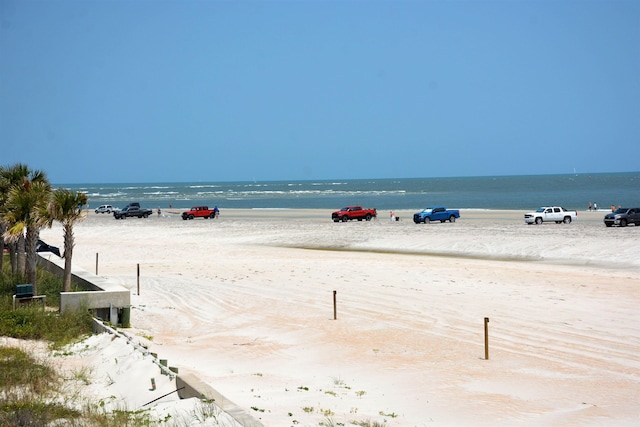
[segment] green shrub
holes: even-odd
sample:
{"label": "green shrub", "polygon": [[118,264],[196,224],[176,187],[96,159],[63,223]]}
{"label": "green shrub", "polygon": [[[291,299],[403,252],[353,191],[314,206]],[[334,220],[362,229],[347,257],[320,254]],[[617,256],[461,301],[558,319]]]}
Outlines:
{"label": "green shrub", "polygon": [[38,393],[47,388],[55,378],[55,372],[48,366],[36,362],[26,353],[18,348],[10,347],[0,347],[0,372],[3,372],[0,376],[0,389],[5,390],[9,390],[17,387],[26,388],[33,392]]}
{"label": "green shrub", "polygon": [[37,400],[33,401],[24,400],[16,401],[6,401],[0,400],[0,425],[7,426],[43,426],[48,425],[56,420],[63,419],[75,418],[80,415],[77,411],[67,408],[61,404],[53,403],[46,403]]}
{"label": "green shrub", "polygon": [[36,305],[35,306],[8,311],[0,311],[0,335],[23,339],[45,340],[50,341],[54,349],[63,346],[81,337],[91,333],[92,328],[91,324],[92,320],[90,314],[85,310],[74,312],[66,312],[62,314],[49,311],[44,311]]}

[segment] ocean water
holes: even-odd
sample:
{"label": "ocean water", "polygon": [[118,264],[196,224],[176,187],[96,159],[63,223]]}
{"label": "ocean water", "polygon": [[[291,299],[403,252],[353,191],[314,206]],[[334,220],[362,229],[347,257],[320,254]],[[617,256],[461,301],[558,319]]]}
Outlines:
{"label": "ocean water", "polygon": [[575,174],[553,175],[472,177],[335,180],[228,182],[84,184],[62,184],[57,186],[88,193],[90,207],[94,208],[102,204],[109,204],[119,207],[135,201],[148,208],[163,207],[185,208],[194,205],[207,205],[222,208],[275,209],[300,208],[334,209],[353,204],[380,210],[399,209],[418,209],[433,205],[444,205],[450,208],[499,209],[529,210],[546,205],[559,205],[569,209],[586,210],[589,202],[597,203],[599,209],[609,209],[611,205],[640,206],[640,172],[626,173]]}

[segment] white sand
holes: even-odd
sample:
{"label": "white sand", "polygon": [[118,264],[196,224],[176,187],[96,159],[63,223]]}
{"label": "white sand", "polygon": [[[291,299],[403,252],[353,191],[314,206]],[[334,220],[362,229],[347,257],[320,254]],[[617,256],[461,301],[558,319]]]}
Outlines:
{"label": "white sand", "polygon": [[[395,212],[402,220],[393,223],[384,215],[372,222],[332,223],[329,210],[222,210],[219,220],[180,220],[177,209],[163,209],[165,216],[120,221],[91,212],[75,229],[74,265],[95,273],[96,252],[99,256],[99,273],[132,290],[131,334],[152,337],[150,349],[184,372],[193,372],[267,426],[315,426],[328,419],[347,425],[354,420],[372,420],[391,426],[549,426],[640,425],[640,227],[606,228],[602,221],[605,212],[581,212],[574,224],[525,225],[522,211],[464,211],[456,224],[412,224],[410,211]],[[40,233],[46,243],[62,246],[62,228],[55,226]],[[489,360],[484,360],[484,317],[489,319]],[[137,296],[136,264],[141,265],[140,292]],[[337,298],[337,320],[333,319],[333,290]]]}

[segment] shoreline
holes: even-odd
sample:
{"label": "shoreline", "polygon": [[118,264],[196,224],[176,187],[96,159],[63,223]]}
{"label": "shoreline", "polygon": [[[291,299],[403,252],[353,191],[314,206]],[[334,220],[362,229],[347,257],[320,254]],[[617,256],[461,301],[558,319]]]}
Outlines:
{"label": "shoreline", "polygon": [[[293,217],[324,218],[330,221],[332,212],[337,209],[308,208],[228,208],[220,207],[220,218],[240,218],[246,216],[264,216],[271,219],[280,217],[284,219]],[[524,222],[524,214],[531,211],[515,209],[456,208],[460,211],[462,222],[466,219],[480,219],[501,218],[512,220],[516,219]],[[598,211],[578,210],[578,218],[576,222],[582,220],[593,221],[598,220],[602,222],[606,214],[611,212],[610,208],[606,210],[600,209]],[[394,213],[403,221],[411,222],[414,214],[421,209],[393,209]],[[173,208],[160,206],[163,215],[179,216],[191,207]],[[389,210],[378,210],[377,220],[389,220]],[[94,214],[93,209],[86,210],[88,216],[99,215],[103,214]],[[152,217],[156,215],[157,206],[152,208],[153,212]],[[491,215],[487,218],[484,214]]]}

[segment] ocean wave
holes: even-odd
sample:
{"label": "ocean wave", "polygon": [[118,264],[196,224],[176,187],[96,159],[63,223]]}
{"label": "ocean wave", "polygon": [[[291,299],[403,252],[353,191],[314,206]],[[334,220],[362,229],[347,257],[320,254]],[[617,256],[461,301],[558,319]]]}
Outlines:
{"label": "ocean wave", "polygon": [[569,209],[584,210],[589,202],[596,202],[602,206],[615,205],[637,205],[637,186],[628,184],[640,181],[640,172],[572,176],[561,175],[541,176],[431,178],[338,180],[251,182],[210,182],[163,183],[89,184],[65,185],[67,189],[85,192],[88,196],[91,204],[111,204],[119,206],[132,201],[137,201],[148,206],[173,204],[192,200],[202,204],[214,205],[224,201],[227,208],[332,208],[355,204],[371,206],[381,209],[411,209],[434,205],[453,207],[465,206],[476,209],[517,209],[530,210],[543,205],[556,204]]}

